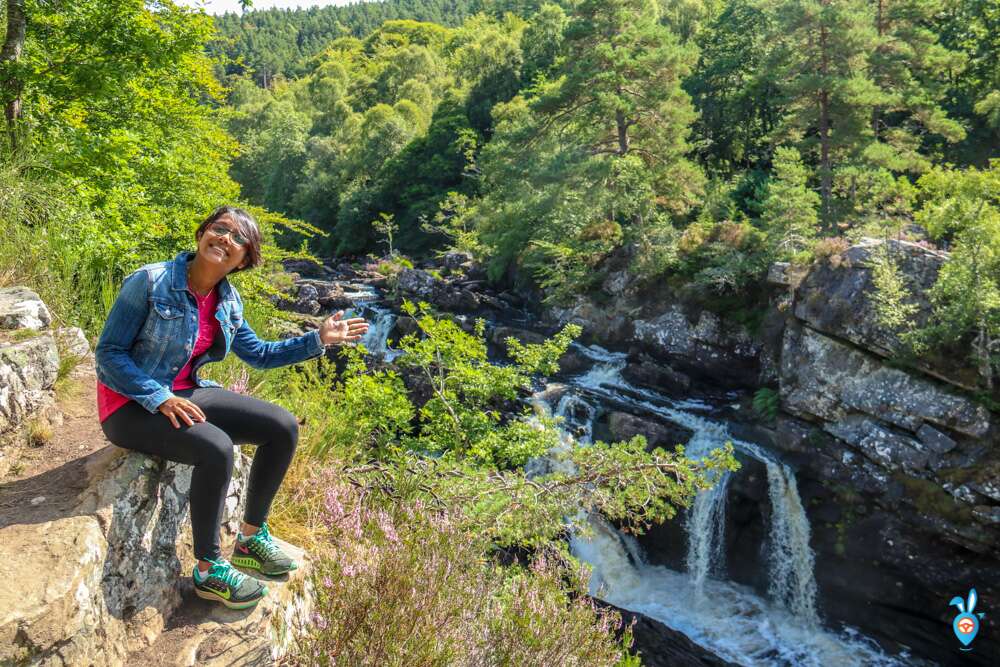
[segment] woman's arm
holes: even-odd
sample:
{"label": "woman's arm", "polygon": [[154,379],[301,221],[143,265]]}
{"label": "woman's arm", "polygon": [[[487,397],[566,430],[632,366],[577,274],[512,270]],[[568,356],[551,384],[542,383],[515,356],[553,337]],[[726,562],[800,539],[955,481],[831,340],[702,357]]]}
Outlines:
{"label": "woman's arm", "polygon": [[95,350],[96,371],[100,381],[111,389],[136,401],[151,413],[156,413],[159,406],[166,400],[174,396],[172,392],[140,369],[129,354],[136,337],[149,313],[148,290],[148,277],[146,271],[137,271],[126,278],[119,294],[109,314]]}
{"label": "woman's arm", "polygon": [[325,347],[321,341],[318,330],[311,331],[303,335],[278,341],[265,341],[259,338],[244,318],[242,324],[235,332],[232,343],[232,351],[241,359],[253,367],[262,369],[273,368],[296,363],[322,355]]}

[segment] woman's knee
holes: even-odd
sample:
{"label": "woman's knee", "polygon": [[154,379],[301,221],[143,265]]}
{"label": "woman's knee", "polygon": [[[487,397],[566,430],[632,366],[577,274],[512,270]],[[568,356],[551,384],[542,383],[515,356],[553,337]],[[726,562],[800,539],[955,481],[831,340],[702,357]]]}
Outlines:
{"label": "woman's knee", "polygon": [[274,423],[277,434],[277,440],[279,440],[293,451],[296,447],[298,440],[298,422],[294,415],[287,410],[279,406],[275,406]]}
{"label": "woman's knee", "polygon": [[231,438],[222,431],[213,427],[214,431],[206,436],[198,447],[200,458],[197,464],[225,470],[231,472],[234,464],[235,446]]}

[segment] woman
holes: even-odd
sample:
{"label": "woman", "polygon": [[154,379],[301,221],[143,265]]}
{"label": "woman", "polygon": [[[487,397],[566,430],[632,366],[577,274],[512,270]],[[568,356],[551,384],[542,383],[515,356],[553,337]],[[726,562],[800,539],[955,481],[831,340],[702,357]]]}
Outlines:
{"label": "woman", "polygon": [[297,423],[294,416],[280,406],[226,390],[211,380],[199,378],[198,371],[206,363],[222,360],[230,350],[253,367],[272,368],[322,356],[325,346],[357,341],[369,330],[363,318],[342,319],[343,310],[326,319],[318,330],[277,342],[261,341],[244,319],[241,297],[226,276],[261,264],[261,235],[255,220],[242,209],[225,206],[210,214],[196,230],[197,252],[182,252],[173,260],[143,266],[125,279],[96,347],[99,415],[104,433],[114,445],[194,466],[190,490],[190,506],[196,566],[192,574],[197,595],[238,609],[253,606],[268,592],[266,586],[236,570],[220,553],[220,523],[232,471],[235,445],[256,443],[243,522],[230,561],[274,576],[298,567],[272,540],[266,522],[271,503],[291,462],[297,442]]}

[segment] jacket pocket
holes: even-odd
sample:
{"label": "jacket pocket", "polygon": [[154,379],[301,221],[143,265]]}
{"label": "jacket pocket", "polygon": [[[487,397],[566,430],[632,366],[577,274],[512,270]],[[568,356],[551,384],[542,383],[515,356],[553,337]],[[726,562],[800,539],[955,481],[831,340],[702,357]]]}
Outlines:
{"label": "jacket pocket", "polygon": [[185,309],[169,302],[152,301],[150,310],[145,329],[146,337],[162,342],[176,342],[187,341],[184,329],[184,319]]}

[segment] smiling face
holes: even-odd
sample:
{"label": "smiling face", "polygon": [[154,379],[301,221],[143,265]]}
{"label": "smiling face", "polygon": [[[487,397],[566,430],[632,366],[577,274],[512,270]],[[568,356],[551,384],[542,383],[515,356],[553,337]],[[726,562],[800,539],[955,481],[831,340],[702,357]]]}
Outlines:
{"label": "smiling face", "polygon": [[[237,223],[228,215],[223,215],[214,222],[208,225],[198,237],[198,248],[197,253],[203,262],[224,269],[226,274],[235,269],[242,268],[250,261],[247,247],[236,244],[232,236],[239,233]],[[223,228],[228,229],[230,233],[220,235],[216,232]]]}

